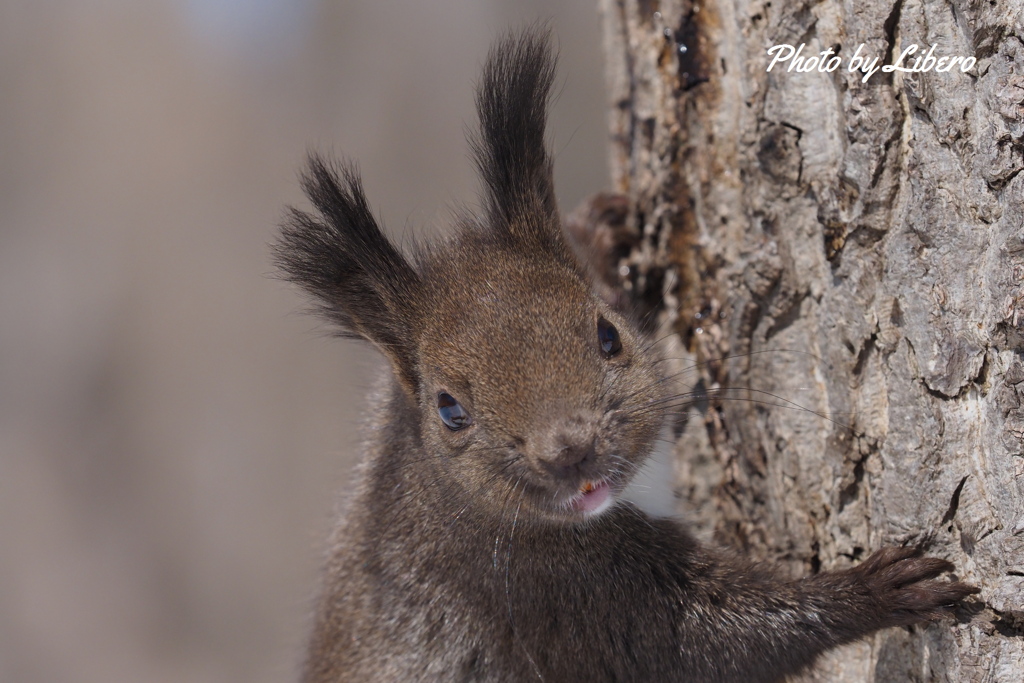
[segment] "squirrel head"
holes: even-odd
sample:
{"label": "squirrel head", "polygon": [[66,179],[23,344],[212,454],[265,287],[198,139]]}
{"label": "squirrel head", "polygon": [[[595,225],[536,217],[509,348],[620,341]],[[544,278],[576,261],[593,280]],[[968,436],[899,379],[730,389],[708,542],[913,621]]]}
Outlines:
{"label": "squirrel head", "polygon": [[301,183],[316,212],[292,210],[274,251],[285,277],[303,287],[342,335],[369,340],[387,357],[410,413],[418,422],[419,442],[409,460],[435,459],[450,483],[470,493],[486,509],[502,513],[511,504],[536,517],[559,522],[579,521],[607,509],[648,455],[661,426],[659,403],[665,392],[653,352],[636,325],[597,296],[588,271],[564,236],[554,195],[551,162],[544,140],[548,99],[555,71],[546,34],[529,31],[503,38],[490,52],[476,99],[481,128],[472,143],[484,186],[484,212],[479,219],[462,219],[450,239],[427,245],[408,258],[385,236],[370,211],[354,166],[333,164],[313,154]]}

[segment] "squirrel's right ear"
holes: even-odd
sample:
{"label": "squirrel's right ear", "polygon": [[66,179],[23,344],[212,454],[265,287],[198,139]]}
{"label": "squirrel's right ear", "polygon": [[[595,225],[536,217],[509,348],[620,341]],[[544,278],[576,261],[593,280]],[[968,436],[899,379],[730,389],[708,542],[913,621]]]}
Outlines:
{"label": "squirrel's right ear", "polygon": [[416,310],[415,304],[420,287],[420,277],[414,268],[383,233],[369,209],[358,174],[352,166],[336,167],[313,153],[302,179],[302,187],[316,209],[315,215],[292,208],[274,250],[277,262],[285,279],[297,283],[315,299],[319,313],[338,326],[342,336],[364,338],[372,342],[387,356],[404,388],[414,396],[418,388],[415,348]]}

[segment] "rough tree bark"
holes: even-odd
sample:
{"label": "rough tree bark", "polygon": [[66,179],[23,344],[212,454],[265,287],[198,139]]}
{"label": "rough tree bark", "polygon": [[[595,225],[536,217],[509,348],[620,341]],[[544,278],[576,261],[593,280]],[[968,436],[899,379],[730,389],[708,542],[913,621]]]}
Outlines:
{"label": "rough tree bark", "polygon": [[[850,565],[884,543],[925,542],[930,553],[953,560],[963,578],[982,587],[978,602],[951,621],[883,634],[830,655],[807,681],[1022,681],[1024,677],[1024,177],[1024,6],[1023,0],[765,1],[603,0],[612,113],[614,183],[628,199],[626,229],[638,242],[619,267],[623,285],[653,308],[678,335],[677,372],[703,362],[684,376],[688,385],[738,399],[697,403],[678,435],[679,494],[693,521],[719,540],[802,573]],[[886,65],[908,44],[937,45],[936,54],[975,56],[978,64],[969,73],[876,73],[865,84],[846,64],[861,43]],[[832,47],[843,60],[833,73],[766,72],[768,46],[806,43],[805,55]]]}

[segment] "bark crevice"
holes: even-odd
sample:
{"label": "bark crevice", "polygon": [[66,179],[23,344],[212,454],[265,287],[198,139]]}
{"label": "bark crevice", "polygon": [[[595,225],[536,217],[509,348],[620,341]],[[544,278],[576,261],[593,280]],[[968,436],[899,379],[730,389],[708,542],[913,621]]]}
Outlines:
{"label": "bark crevice", "polygon": [[[680,431],[678,490],[687,491],[700,528],[754,557],[774,559],[799,572],[840,567],[885,543],[928,541],[930,551],[953,561],[961,577],[982,587],[981,600],[959,614],[959,621],[888,633],[830,655],[807,680],[838,682],[906,680],[906,671],[927,681],[1019,681],[1024,673],[1024,646],[1017,634],[1024,590],[1024,253],[1019,234],[1024,214],[1024,0],[1001,3],[864,2],[853,6],[829,0],[791,5],[751,0],[699,4],[673,0],[655,4],[605,0],[615,186],[628,196],[629,219],[643,239],[627,260],[657,292],[663,318],[678,335],[677,372],[697,362],[687,382],[708,388],[706,401]],[[845,66],[856,49],[886,65],[914,43],[948,54],[975,56],[978,64],[970,73],[850,73]],[[807,57],[831,47],[844,61],[834,73],[767,71],[767,45],[804,42]],[[713,401],[716,392],[739,397],[747,387],[750,399],[774,394],[807,410],[763,400]],[[691,80],[697,59],[704,70],[698,83]]]}

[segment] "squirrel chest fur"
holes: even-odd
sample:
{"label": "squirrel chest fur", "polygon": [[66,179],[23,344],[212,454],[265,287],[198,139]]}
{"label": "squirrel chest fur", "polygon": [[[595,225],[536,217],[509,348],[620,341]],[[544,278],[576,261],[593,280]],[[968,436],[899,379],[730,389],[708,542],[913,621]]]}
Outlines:
{"label": "squirrel chest fur", "polygon": [[384,235],[370,211],[354,168],[313,157],[302,182],[315,211],[293,210],[275,250],[284,275],[304,288],[341,334],[370,341],[388,358],[393,377],[370,406],[373,424],[357,492],[335,534],[303,676],[307,683],[346,681],[774,681],[803,669],[825,650],[885,627],[935,618],[974,589],[936,577],[952,565],[908,548],[883,548],[856,568],[794,580],[775,576],[771,569],[699,545],[677,521],[650,517],[619,497],[651,452],[673,398],[652,344],[629,319],[596,295],[590,273],[564,237],[553,193],[551,163],[543,135],[554,66],[545,36],[531,31],[503,38],[491,51],[477,96],[481,132],[472,140],[486,195],[482,216],[461,218],[452,237],[405,255]]}

